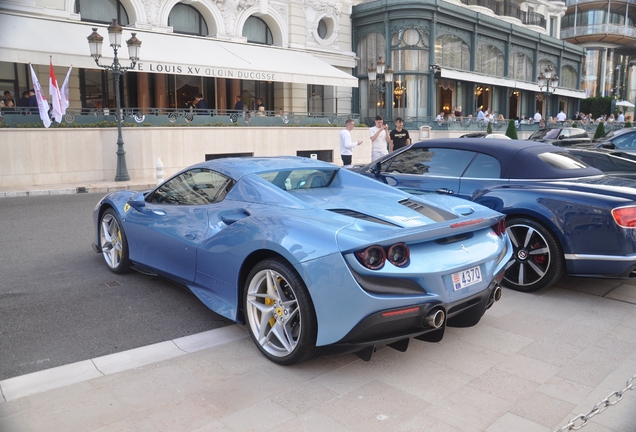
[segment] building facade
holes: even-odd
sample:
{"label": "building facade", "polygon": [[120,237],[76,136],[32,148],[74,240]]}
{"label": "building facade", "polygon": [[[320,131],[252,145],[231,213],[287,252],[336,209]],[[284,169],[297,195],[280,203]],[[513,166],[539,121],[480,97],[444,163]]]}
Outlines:
{"label": "building facade", "polygon": [[618,99],[624,99],[634,103],[636,99],[636,74],[634,70],[636,63],[636,2],[629,0],[567,0],[567,11],[561,22],[561,38],[586,49],[586,53],[583,65],[582,86],[588,97],[599,96],[612,96]]}
{"label": "building facade", "polygon": [[[100,64],[111,65],[113,51],[108,42],[108,26],[114,18],[124,27],[123,40],[135,35],[142,42],[140,58],[133,69],[123,74],[120,92],[122,107],[155,112],[186,109],[200,93],[207,102],[207,108],[220,112],[234,109],[237,96],[241,96],[246,111],[256,110],[259,98],[267,111],[341,113],[351,113],[352,88],[357,87],[357,79],[350,74],[355,66],[355,56],[351,47],[351,2],[347,0],[206,0],[194,1],[160,0],[1,0],[0,5],[0,89],[11,91],[16,99],[33,86],[28,65],[33,64],[46,95],[48,91],[49,62],[53,63],[60,85],[68,69],[72,66],[70,93],[71,107],[89,112],[114,109],[116,99],[113,74],[97,66],[90,54],[87,39],[94,29],[105,39]],[[117,54],[123,67],[130,64],[126,47],[124,43]]]}
{"label": "building facade", "polygon": [[[560,19],[565,12],[565,2],[518,2],[482,0],[411,0],[403,1],[376,0],[360,2],[353,9],[353,44],[360,59],[355,73],[360,79],[356,108],[364,119],[380,113],[392,117],[400,116],[411,119],[434,117],[441,112],[452,117],[456,111],[461,111],[463,117],[476,116],[479,109],[500,114],[507,119],[533,116],[538,111],[544,118],[555,116],[562,109],[570,116],[574,115],[586,94],[581,89],[580,77],[582,73],[584,49],[558,39]],[[368,69],[373,69],[381,58],[393,72],[391,82],[369,80]],[[558,86],[549,89],[538,86],[538,79],[548,68],[559,77]]]}

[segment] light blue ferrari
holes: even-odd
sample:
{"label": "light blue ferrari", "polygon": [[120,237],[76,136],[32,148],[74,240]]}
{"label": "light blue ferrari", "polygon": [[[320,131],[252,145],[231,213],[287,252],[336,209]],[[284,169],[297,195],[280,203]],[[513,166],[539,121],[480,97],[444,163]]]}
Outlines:
{"label": "light blue ferrari", "polygon": [[213,160],[187,168],[149,192],[116,191],[105,196],[97,205],[93,216],[96,226],[94,250],[102,254],[110,270],[120,274],[131,268],[166,277],[188,287],[208,308],[230,319],[246,324],[258,349],[273,362],[286,365],[304,361],[317,355],[353,352],[368,361],[377,346],[386,345],[404,352],[411,338],[429,341],[440,341],[447,326],[474,326],[501,294],[499,282],[513,251],[502,214],[471,202],[448,196],[415,196],[328,163],[297,157],[235,158]]}

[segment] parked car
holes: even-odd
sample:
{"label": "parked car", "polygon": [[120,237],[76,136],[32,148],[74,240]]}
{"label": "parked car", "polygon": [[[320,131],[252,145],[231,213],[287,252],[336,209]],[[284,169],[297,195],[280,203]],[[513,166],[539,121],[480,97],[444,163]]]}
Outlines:
{"label": "parked car", "polygon": [[486,138],[503,139],[507,139],[507,140],[511,139],[511,138],[504,134],[495,133],[479,132],[473,132],[475,133],[471,133],[465,134],[460,136],[460,138]]}
{"label": "parked car", "polygon": [[488,139],[438,139],[417,143],[401,151],[395,152],[355,171],[408,192],[461,197],[479,203],[506,214],[508,232],[515,250],[504,276],[503,285],[521,291],[531,291],[550,286],[564,273],[575,276],[612,277],[628,277],[636,267],[636,181],[605,175],[600,171],[583,163],[565,149],[535,141],[513,140],[502,146],[501,141]]}
{"label": "parked car", "polygon": [[622,128],[612,129],[606,133],[606,134],[599,138],[593,139],[594,144],[595,143],[600,143],[611,140],[611,139],[624,133],[635,131],[636,131],[636,128],[632,127],[633,128]]}
{"label": "parked car", "polygon": [[627,153],[622,151],[602,148],[589,148],[569,147],[568,151],[587,164],[600,170],[606,174],[625,178],[636,179],[636,153]]}
{"label": "parked car", "polygon": [[295,364],[322,353],[354,352],[368,361],[378,344],[405,351],[411,338],[439,342],[447,326],[473,326],[500,295],[499,282],[512,251],[502,214],[455,197],[416,197],[328,163],[305,158],[285,157],[279,158],[229,158],[210,161],[187,168],[153,190],[145,192],[119,191],[108,194],[96,205],[94,250],[102,255],[109,269],[120,274],[131,268],[147,273],[161,275],[186,286],[210,309],[232,320],[246,323],[254,343],[265,356],[277,364]]}
{"label": "parked car", "polygon": [[540,129],[536,131],[528,138],[529,140],[542,142],[564,147],[579,144],[590,144],[591,140],[587,132],[583,128],[564,127],[562,128],[550,128]]}
{"label": "parked car", "polygon": [[636,153],[636,128],[632,129],[630,128],[619,134],[615,133],[615,134],[604,141],[595,145],[596,148],[616,149],[626,153]]}

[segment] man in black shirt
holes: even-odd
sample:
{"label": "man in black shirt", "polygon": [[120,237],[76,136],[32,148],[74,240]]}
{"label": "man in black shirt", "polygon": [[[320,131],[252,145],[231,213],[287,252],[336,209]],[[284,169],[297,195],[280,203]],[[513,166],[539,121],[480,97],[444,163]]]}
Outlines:
{"label": "man in black shirt", "polygon": [[403,120],[398,117],[395,121],[396,128],[390,132],[390,136],[389,151],[391,152],[411,144],[409,133],[406,129],[403,129]]}

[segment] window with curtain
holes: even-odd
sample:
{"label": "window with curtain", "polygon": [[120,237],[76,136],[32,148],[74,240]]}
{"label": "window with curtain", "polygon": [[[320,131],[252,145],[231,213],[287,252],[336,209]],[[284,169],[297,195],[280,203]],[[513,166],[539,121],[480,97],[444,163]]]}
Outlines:
{"label": "window with curtain", "polygon": [[475,71],[485,74],[503,77],[504,75],[504,56],[501,50],[492,45],[483,44],[478,47],[476,53]]}
{"label": "window with curtain", "polygon": [[81,14],[81,20],[84,21],[110,24],[115,17],[119,24],[125,26],[129,24],[128,15],[120,1],[116,0],[102,0],[98,1],[94,0],[76,0],[75,5],[75,13]]}
{"label": "window with curtain", "polygon": [[251,43],[255,43],[267,45],[273,45],[273,40],[272,33],[270,29],[266,23],[261,19],[254,16],[250,16],[246,21],[244,26],[242,35],[247,38],[247,41]]}
{"label": "window with curtain", "polygon": [[400,29],[393,34],[391,44],[391,66],[396,71],[419,71],[428,70],[429,62],[428,37],[421,30],[414,28]]}
{"label": "window with curtain", "polygon": [[379,57],[385,57],[386,49],[386,41],[383,35],[379,33],[370,33],[361,38],[358,44],[358,54],[360,57],[359,75],[365,75],[368,73],[368,69],[372,62],[374,64],[378,61]]}
{"label": "window with curtain", "polygon": [[208,28],[204,18],[198,10],[192,6],[179,3],[174,6],[171,11],[168,20],[168,25],[173,28],[173,32],[183,34],[204,36],[208,36]]}
{"label": "window with curtain", "polygon": [[435,39],[435,63],[442,66],[465,70],[470,70],[470,53],[469,46],[459,37],[452,35],[443,35]]}
{"label": "window with curtain", "polygon": [[566,65],[561,68],[561,72],[559,78],[559,86],[568,88],[577,89],[579,88],[578,77],[577,73],[574,67]]}
{"label": "window with curtain", "polygon": [[510,56],[509,63],[509,69],[508,73],[510,78],[523,81],[532,81],[532,61],[529,56],[523,53],[519,52],[515,52]]}

